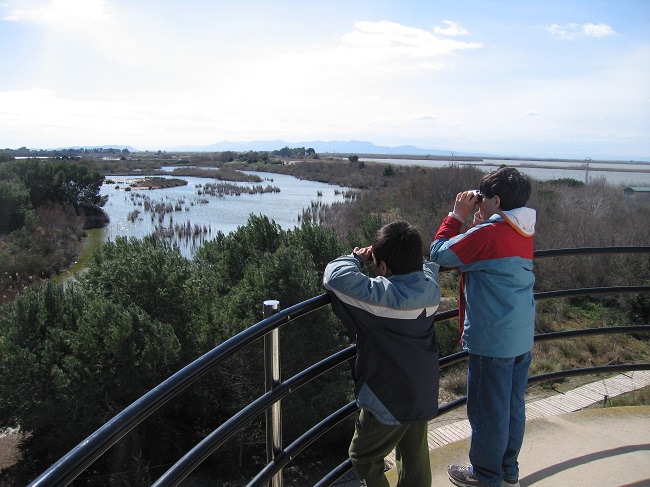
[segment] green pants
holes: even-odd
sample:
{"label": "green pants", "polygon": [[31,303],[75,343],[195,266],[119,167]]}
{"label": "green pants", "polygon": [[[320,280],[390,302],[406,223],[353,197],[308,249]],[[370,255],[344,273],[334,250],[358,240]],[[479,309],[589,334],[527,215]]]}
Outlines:
{"label": "green pants", "polygon": [[356,423],[355,432],[349,450],[350,458],[356,474],[360,481],[362,486],[373,487],[390,487],[384,472],[384,459],[395,447],[398,477],[397,487],[431,487],[431,475],[427,436],[427,422],[396,425],[386,425],[378,421],[371,413],[362,409]]}

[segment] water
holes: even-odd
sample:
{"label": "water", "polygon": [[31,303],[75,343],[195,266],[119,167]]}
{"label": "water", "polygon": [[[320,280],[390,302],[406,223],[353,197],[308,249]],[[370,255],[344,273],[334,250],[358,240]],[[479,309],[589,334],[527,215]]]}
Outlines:
{"label": "water", "polygon": [[[188,185],[161,189],[124,191],[127,183],[144,177],[106,176],[113,184],[103,184],[100,194],[109,196],[104,209],[111,221],[103,230],[103,241],[112,241],[119,236],[141,238],[154,232],[158,224],[168,228],[189,222],[192,228],[196,225],[202,229],[200,237],[176,239],[184,255],[190,258],[204,239],[213,239],[219,231],[228,234],[246,223],[250,215],[265,215],[286,230],[300,225],[299,217],[304,209],[315,203],[326,204],[344,201],[344,192],[348,189],[335,185],[298,179],[288,175],[254,172],[265,181],[261,183],[231,183],[240,186],[274,186],[280,188],[280,192],[274,193],[230,195],[222,197],[198,194],[202,186],[216,181],[208,178],[184,177],[178,178],[187,181]],[[149,198],[155,202],[164,202],[181,209],[165,214],[160,222],[157,214],[144,211],[144,198]],[[130,221],[129,216],[135,209],[140,211],[138,217]]]}
{"label": "water", "polygon": [[408,165],[428,167],[446,167],[451,164],[466,165],[478,168],[483,171],[491,171],[503,164],[510,166],[517,167],[520,171],[537,180],[546,180],[568,178],[584,181],[591,181],[602,178],[610,185],[633,186],[650,186],[650,163],[617,163],[589,162],[588,170],[585,162],[530,161],[522,160],[483,159],[482,161],[457,161],[397,159],[371,159],[361,158],[364,162],[373,161],[398,165]]}
{"label": "water", "polygon": [[[157,225],[168,228],[189,223],[192,228],[197,224],[201,234],[175,240],[184,255],[190,258],[204,240],[214,238],[219,231],[227,234],[245,224],[251,214],[265,215],[286,230],[300,225],[299,217],[304,209],[313,204],[327,204],[344,201],[344,192],[348,189],[339,186],[299,179],[287,175],[251,172],[263,178],[262,186],[276,186],[280,188],[280,193],[246,194],[218,197],[198,194],[200,187],[215,180],[207,178],[181,177],[188,185],[163,189],[125,192],[126,183],[143,177],[106,177],[114,182],[101,188],[101,194],[109,197],[104,209],[110,217],[110,223],[103,229],[102,241],[112,241],[118,236],[141,238],[154,232]],[[603,178],[608,184],[615,185],[650,186],[650,163],[633,164],[589,162],[588,174],[585,163],[527,161],[519,160],[485,160],[475,162],[398,159],[364,159],[397,165],[413,165],[429,167],[444,167],[453,163],[473,166],[485,171],[490,171],[502,164],[518,167],[521,171],[538,180],[570,178],[582,181]],[[143,198],[149,198],[156,202],[165,202],[182,209],[167,214],[159,221],[158,216],[144,211]],[[129,222],[129,216],[135,209],[140,211],[138,217]],[[241,186],[259,185],[261,183],[235,183]],[[630,170],[642,172],[626,172]]]}

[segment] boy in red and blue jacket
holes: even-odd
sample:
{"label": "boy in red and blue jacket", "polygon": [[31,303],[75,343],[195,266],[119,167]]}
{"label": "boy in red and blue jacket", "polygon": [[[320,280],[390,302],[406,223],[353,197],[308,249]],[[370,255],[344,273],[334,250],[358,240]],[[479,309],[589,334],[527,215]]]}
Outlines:
{"label": "boy in red and blue jacket", "polygon": [[[533,240],[536,211],[525,206],[530,196],[531,186],[527,177],[514,168],[505,167],[487,174],[481,180],[478,191],[465,191],[457,195],[453,211],[443,221],[430,248],[431,261],[448,268],[461,270],[461,290],[459,304],[462,346],[469,353],[467,415],[473,430],[469,455],[470,465],[448,467],[450,481],[460,487],[484,487],[519,486],[518,454],[523,440],[525,424],[525,407],[524,398],[534,338],[535,307],[533,293]],[[462,222],[478,206],[472,228],[461,234]]]}

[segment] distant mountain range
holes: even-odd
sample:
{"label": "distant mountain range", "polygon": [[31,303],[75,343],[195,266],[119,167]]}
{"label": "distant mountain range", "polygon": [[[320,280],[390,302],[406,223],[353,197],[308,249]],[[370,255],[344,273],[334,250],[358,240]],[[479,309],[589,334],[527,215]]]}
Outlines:
{"label": "distant mountain range", "polygon": [[[379,146],[367,141],[319,141],[289,142],[281,140],[257,140],[255,141],[241,142],[223,141],[218,143],[202,146],[182,146],[165,149],[168,151],[189,152],[197,152],[208,151],[212,152],[233,151],[239,152],[254,151],[271,151],[281,149],[285,147],[294,148],[298,147],[313,148],[318,154],[374,154],[397,155],[450,155],[451,151],[437,149],[421,148],[410,145],[394,146]],[[457,155],[477,155],[467,153],[453,152]]]}
{"label": "distant mountain range", "polygon": [[[582,160],[570,154],[538,155],[481,153],[417,147],[412,145],[390,146],[380,146],[371,142],[354,140],[344,141],[337,140],[333,141],[312,141],[290,142],[282,140],[255,140],[253,141],[224,141],[207,145],[192,145],[169,147],[151,148],[147,151],[164,150],[168,152],[216,152],[231,151],[238,152],[279,150],[285,147],[293,148],[302,147],[306,149],[313,148],[318,154],[365,155],[377,155],[448,156],[453,155],[459,157],[508,158],[519,159],[523,158],[532,159],[542,158],[564,160]],[[80,149],[91,149],[95,148],[110,149],[127,149],[131,152],[142,152],[146,149],[137,148],[127,145],[105,145],[103,146],[79,146],[60,148],[58,150],[69,148]],[[618,156],[610,156],[601,154],[596,160],[621,161],[649,161],[649,157],[622,158]]]}
{"label": "distant mountain range", "polygon": [[[233,151],[237,152],[260,151],[269,151],[279,150],[285,147],[293,148],[302,147],[306,149],[313,148],[318,154],[372,154],[395,155],[450,155],[451,151],[438,149],[422,148],[410,145],[394,146],[379,146],[371,142],[354,140],[346,141],[319,141],[289,142],[282,140],[256,140],[254,141],[224,141],[207,145],[190,145],[159,148],[168,152],[214,152]],[[140,152],[145,151],[128,145],[104,145],[100,146],[79,146],[63,147],[49,150],[82,149],[127,149],[131,152]],[[454,155],[477,156],[488,154],[480,154],[454,151]],[[157,151],[157,149],[149,149],[149,151]]]}

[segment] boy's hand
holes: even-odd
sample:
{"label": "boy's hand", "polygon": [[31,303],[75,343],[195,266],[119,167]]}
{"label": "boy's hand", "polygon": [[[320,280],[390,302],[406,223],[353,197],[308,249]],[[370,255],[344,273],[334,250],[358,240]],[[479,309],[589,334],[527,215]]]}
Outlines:
{"label": "boy's hand", "polygon": [[474,226],[484,222],[484,221],[480,214],[480,211],[476,211],[478,212],[475,212],[472,225]]}
{"label": "boy's hand", "polygon": [[372,246],[368,246],[363,248],[355,247],[353,251],[353,255],[357,256],[361,261],[364,266],[368,260],[371,259],[372,253]]}
{"label": "boy's hand", "polygon": [[477,202],[477,197],[475,191],[463,191],[465,192],[458,193],[455,200],[453,212],[455,213],[463,219],[465,219],[470,212],[472,212]]}

